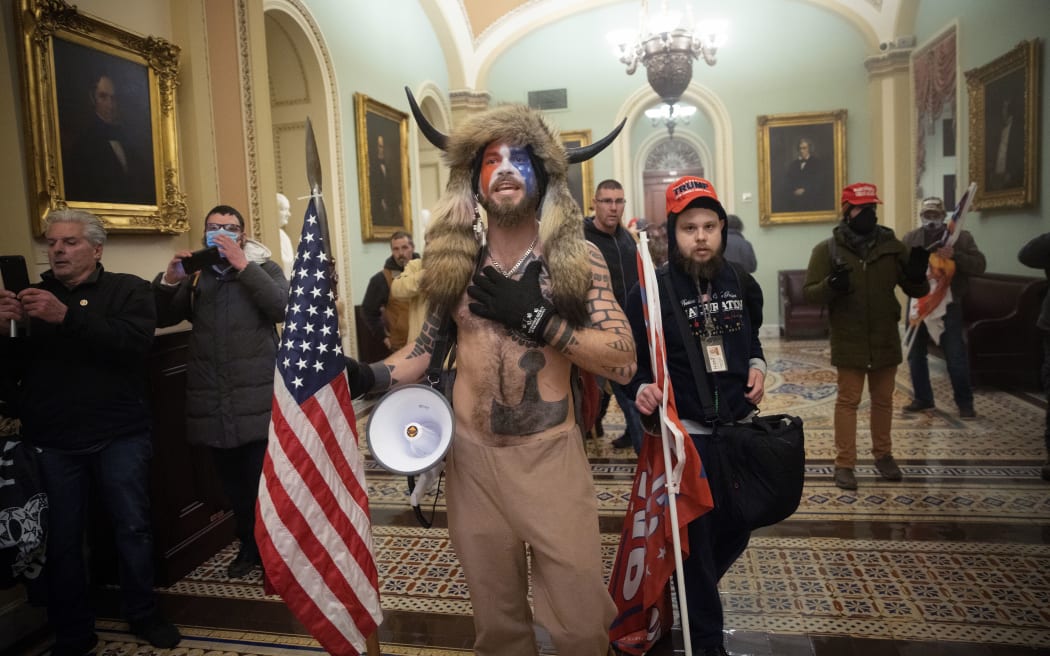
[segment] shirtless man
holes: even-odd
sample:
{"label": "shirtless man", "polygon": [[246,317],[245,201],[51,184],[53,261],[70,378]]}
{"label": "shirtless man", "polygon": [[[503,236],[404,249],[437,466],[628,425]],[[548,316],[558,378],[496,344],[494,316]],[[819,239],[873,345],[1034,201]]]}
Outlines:
{"label": "shirtless man", "polygon": [[[537,652],[528,597],[527,554],[531,554],[536,620],[548,630],[559,654],[605,656],[608,652],[608,629],[616,611],[603,581],[597,506],[588,462],[577,424],[570,381],[573,364],[624,384],[635,371],[634,344],[626,318],[613,296],[606,264],[596,248],[584,241],[580,216],[564,181],[568,158],[538,114],[522,107],[502,106],[471,118],[445,141],[452,171],[448,191],[435,213],[424,258],[424,285],[432,309],[418,339],[382,362],[369,365],[348,361],[351,390],[356,395],[422,379],[442,316],[450,311],[458,331],[457,377],[452,391],[457,433],[446,458],[448,530],[470,587],[476,634],[475,655],[534,656]],[[482,247],[471,236],[475,196],[487,213],[488,227]]]}

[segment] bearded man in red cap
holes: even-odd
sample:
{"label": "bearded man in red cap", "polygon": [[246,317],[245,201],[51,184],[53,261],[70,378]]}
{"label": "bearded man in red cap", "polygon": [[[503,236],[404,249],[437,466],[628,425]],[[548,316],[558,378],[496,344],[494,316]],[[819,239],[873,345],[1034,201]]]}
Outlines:
{"label": "bearded man in red cap", "polygon": [[[727,215],[710,181],[688,175],[671,184],[666,191],[668,264],[658,270],[660,302],[668,365],[678,415],[700,455],[714,498],[714,509],[693,520],[688,527],[690,554],[683,564],[691,643],[703,656],[726,656],[723,640],[723,612],[717,582],[743,552],[750,539],[750,530],[735,520],[722,495],[722,473],[717,458],[707,458],[709,444],[715,425],[744,421],[754,414],[764,394],[766,366],[759,335],[762,319],[763,298],[761,288],[751,275],[724,259],[728,228]],[[638,371],[626,389],[643,415],[653,415],[662,404],[662,392],[655,382],[649,355],[648,337],[640,286],[636,285],[628,296],[626,310],[636,344]],[[716,397],[715,412],[709,418],[701,401],[687,348],[689,339],[694,341],[704,364],[707,386]],[[675,312],[683,314],[688,334],[682,334]],[[671,292],[664,286],[669,277]]]}
{"label": "bearded man in red cap", "polygon": [[844,188],[841,196],[842,220],[834,227],[832,237],[817,244],[812,251],[803,292],[808,302],[827,305],[830,322],[831,363],[838,371],[838,394],[835,406],[834,429],[836,452],[834,482],[840,489],[855,490],[857,413],[866,377],[871,399],[870,421],[874,462],[878,474],[886,480],[900,481],[902,473],[892,454],[892,398],[897,368],[903,359],[898,325],[903,311],[893,291],[898,284],[907,296],[918,298],[929,292],[926,270],[929,253],[921,247],[908,249],[888,227],[878,225],[876,206],[880,202],[875,184],[855,183]]}

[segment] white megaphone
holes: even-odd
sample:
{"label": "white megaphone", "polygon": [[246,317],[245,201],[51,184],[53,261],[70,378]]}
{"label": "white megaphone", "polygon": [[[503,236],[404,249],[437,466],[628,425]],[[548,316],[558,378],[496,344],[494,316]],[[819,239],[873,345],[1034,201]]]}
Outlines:
{"label": "white megaphone", "polygon": [[381,398],[371,413],[366,432],[366,437],[369,449],[378,464],[392,473],[412,476],[429,470],[442,460],[451,443],[455,427],[454,415],[448,400],[440,393],[426,385],[408,385],[389,392]]}

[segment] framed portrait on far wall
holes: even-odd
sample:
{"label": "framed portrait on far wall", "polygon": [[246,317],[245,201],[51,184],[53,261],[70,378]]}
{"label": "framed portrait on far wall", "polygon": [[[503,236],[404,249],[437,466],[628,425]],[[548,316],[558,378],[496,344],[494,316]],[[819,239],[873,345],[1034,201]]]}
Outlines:
{"label": "framed portrait on far wall", "polygon": [[47,212],[66,207],[86,210],[100,216],[109,231],[178,233],[188,230],[186,197],[180,190],[175,118],[179,47],[160,39],[135,35],[107,22],[80,13],[62,0],[47,3],[19,0],[18,25],[22,40],[23,99],[26,110],[27,156],[36,205],[33,230],[40,235]]}
{"label": "framed portrait on far wall", "polygon": [[1038,201],[1039,147],[1040,42],[1036,40],[1023,41],[1012,50],[983,66],[966,72],[969,104],[970,138],[969,172],[971,181],[978,184],[973,203],[973,209],[1006,208],[1021,208],[1034,206]]}
{"label": "framed portrait on far wall", "polygon": [[839,211],[838,194],[845,184],[845,124],[847,112],[843,109],[827,112],[814,112],[783,115],[760,115],[757,120],[760,221],[761,225],[830,221],[837,220]]}
{"label": "framed portrait on far wall", "polygon": [[407,134],[408,118],[406,114],[360,93],[355,93],[354,97],[362,240],[367,241],[388,241],[395,232],[402,230],[411,234],[412,228],[409,188],[408,144]]}
{"label": "framed portrait on far wall", "polygon": [[[592,202],[594,189],[593,170],[593,163],[588,160],[583,162],[570,165],[568,171],[567,180],[572,196],[579,206],[584,217],[593,214]],[[591,130],[582,130],[580,131],[561,132],[561,143],[567,149],[591,145]]]}

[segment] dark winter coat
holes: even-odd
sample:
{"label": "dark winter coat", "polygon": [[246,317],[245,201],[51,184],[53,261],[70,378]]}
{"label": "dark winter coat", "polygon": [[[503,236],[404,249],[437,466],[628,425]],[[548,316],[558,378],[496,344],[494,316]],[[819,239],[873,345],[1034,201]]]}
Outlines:
{"label": "dark winter coat", "polygon": [[288,296],[288,284],[279,266],[246,248],[251,260],[244,270],[218,274],[211,266],[201,270],[199,279],[192,275],[176,286],[161,284],[162,273],[153,282],[159,326],[172,326],[186,319],[194,325],[190,336],[187,378],[187,438],[190,443],[230,449],[251,442],[267,439],[271,414],[275,364],[278,341],[275,325],[283,320]]}
{"label": "dark winter coat", "polygon": [[889,227],[877,226],[873,244],[865,256],[861,256],[848,245],[845,226],[840,222],[833,230],[835,256],[850,268],[848,292],[838,293],[830,287],[827,279],[832,270],[832,254],[828,240],[821,241],[812,250],[803,293],[808,302],[827,305],[830,322],[831,362],[833,366],[868,370],[894,366],[902,362],[902,353],[899,326],[903,310],[893,290],[899,285],[906,295],[918,298],[928,293],[929,285],[924,275],[920,281],[909,281],[904,274],[909,251]]}

